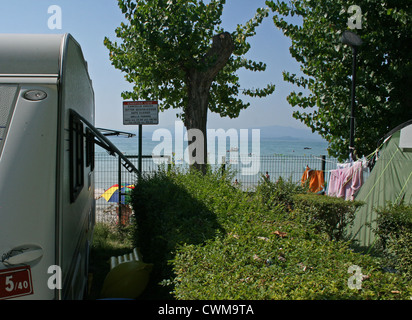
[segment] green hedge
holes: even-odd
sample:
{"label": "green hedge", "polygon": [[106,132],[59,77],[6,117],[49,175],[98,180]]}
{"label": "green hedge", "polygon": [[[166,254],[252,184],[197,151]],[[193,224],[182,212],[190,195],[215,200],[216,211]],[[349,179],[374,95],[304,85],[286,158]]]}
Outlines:
{"label": "green hedge", "polygon": [[315,195],[317,194],[299,194],[293,196],[295,212],[305,225],[310,225],[320,232],[324,232],[328,235],[330,240],[344,240],[346,234],[346,230],[353,222],[357,208],[363,205],[363,203],[356,201],[347,201],[343,199],[334,197]]}
{"label": "green hedge", "polygon": [[[173,263],[176,276],[174,280],[174,296],[178,299],[191,299],[266,300],[270,299],[285,300],[310,299],[314,300],[363,299],[409,299],[412,293],[411,289],[395,275],[382,272],[380,266],[373,258],[353,253],[344,243],[326,241],[320,238],[305,239],[304,235],[294,238],[292,232],[282,239],[271,232],[262,237],[255,234],[266,234],[255,230],[254,234],[232,234],[209,241],[204,246],[186,245],[179,249]],[[359,266],[361,273],[359,281],[349,271],[350,266]],[[352,280],[351,285],[360,285],[359,290],[350,288],[347,282]]]}
{"label": "green hedge", "polygon": [[393,268],[409,279],[412,279],[412,206],[407,206],[403,204],[396,205],[392,204],[388,204],[386,207],[378,209],[377,227],[375,231],[378,241],[376,246],[380,249],[384,256],[384,262],[387,268]]}
{"label": "green hedge", "polygon": [[[136,222],[134,240],[135,246],[140,247],[145,261],[155,264],[152,274],[152,281],[157,283],[165,279],[169,279],[174,276],[168,261],[173,258],[176,248],[183,244],[202,244],[207,240],[215,237],[215,235],[224,231],[219,214],[229,211],[238,204],[229,200],[227,195],[233,192],[234,188],[229,181],[230,177],[221,174],[221,172],[209,173],[204,177],[196,171],[184,174],[173,171],[160,171],[149,176],[145,176],[135,184],[135,188],[132,194],[132,204],[135,214]],[[168,298],[168,292],[155,285],[153,296],[163,298]],[[239,198],[242,196],[239,190]],[[225,219],[229,219],[228,215]]]}
{"label": "green hedge", "polygon": [[308,191],[308,184],[303,185],[295,183],[290,180],[286,180],[281,177],[275,182],[271,182],[264,179],[256,188],[256,192],[259,196],[262,202],[269,208],[273,206],[283,205],[286,211],[292,211],[293,209],[294,200],[293,197],[298,194],[306,194]]}
{"label": "green hedge", "polygon": [[[154,263],[156,268],[153,280],[155,285],[161,282],[167,292],[171,292],[171,297],[177,299],[408,299],[412,296],[411,284],[399,275],[385,272],[381,268],[379,259],[353,252],[345,241],[330,241],[328,233],[318,228],[317,224],[306,224],[299,214],[292,211],[297,204],[294,196],[299,189],[288,184],[290,190],[280,197],[271,197],[267,187],[280,189],[280,185],[267,185],[251,193],[245,193],[232,185],[230,177],[213,172],[203,176],[197,173],[167,173],[161,172],[139,182],[133,192],[132,198],[136,214],[136,243],[142,250],[145,262]],[[357,277],[348,271],[351,266],[358,266],[362,274]],[[352,289],[349,284],[360,285],[360,289]]]}

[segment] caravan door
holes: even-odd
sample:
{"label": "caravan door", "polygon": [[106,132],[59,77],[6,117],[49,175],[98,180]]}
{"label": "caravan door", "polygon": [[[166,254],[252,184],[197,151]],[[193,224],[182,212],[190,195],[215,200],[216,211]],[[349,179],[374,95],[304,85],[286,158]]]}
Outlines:
{"label": "caravan door", "polygon": [[53,299],[55,295],[53,290],[49,290],[48,283],[49,276],[47,271],[55,262],[56,157],[57,121],[58,111],[56,107],[58,98],[57,84],[32,84],[22,83],[18,84],[8,83],[7,78],[2,78],[0,88],[0,212],[0,299],[13,298],[44,299]]}

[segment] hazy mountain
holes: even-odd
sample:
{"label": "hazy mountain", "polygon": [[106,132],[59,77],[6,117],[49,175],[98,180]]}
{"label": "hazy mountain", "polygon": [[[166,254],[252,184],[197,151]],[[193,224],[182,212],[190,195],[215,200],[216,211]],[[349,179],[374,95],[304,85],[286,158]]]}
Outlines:
{"label": "hazy mountain", "polygon": [[[254,129],[259,129],[261,139],[267,139],[290,140],[323,140],[317,133],[312,133],[309,128],[298,128],[282,126],[264,126],[262,127],[252,127],[248,129],[249,133],[249,137],[251,137],[252,131]],[[159,127],[161,126],[143,126],[143,136],[147,138],[151,137],[154,131],[159,129],[168,130],[173,136],[175,133],[175,126]],[[226,132],[231,128],[221,128]],[[210,128],[216,130],[220,128],[218,128]],[[234,128],[238,131],[239,134],[239,129]],[[186,132],[186,129],[183,130]]]}
{"label": "hazy mountain", "polygon": [[255,129],[260,129],[260,134],[261,138],[274,138],[282,140],[322,140],[322,137],[318,134],[313,132],[308,128],[297,128],[281,126],[267,126],[263,127],[259,127]]}

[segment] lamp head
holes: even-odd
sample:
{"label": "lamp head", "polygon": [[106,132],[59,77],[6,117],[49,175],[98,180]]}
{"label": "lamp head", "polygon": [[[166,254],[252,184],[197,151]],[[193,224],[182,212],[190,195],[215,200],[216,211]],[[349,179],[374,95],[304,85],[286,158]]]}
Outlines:
{"label": "lamp head", "polygon": [[344,31],[341,38],[341,42],[344,44],[350,45],[352,47],[358,47],[362,45],[363,43],[363,42],[360,37],[356,34],[350,31],[346,31],[348,30]]}

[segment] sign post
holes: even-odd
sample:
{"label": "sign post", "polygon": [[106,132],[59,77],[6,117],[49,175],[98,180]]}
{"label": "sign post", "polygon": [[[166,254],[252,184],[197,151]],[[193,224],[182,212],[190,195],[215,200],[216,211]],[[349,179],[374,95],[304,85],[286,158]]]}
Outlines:
{"label": "sign post", "polygon": [[141,177],[142,167],[142,125],[155,125],[159,124],[158,101],[124,101],[123,104],[123,125],[138,125],[139,129],[138,156],[138,165],[139,177]]}
{"label": "sign post", "polygon": [[138,161],[138,165],[139,177],[141,177],[142,167],[142,135],[143,127],[140,123],[139,126],[139,132],[138,149],[138,157],[139,155]]}

